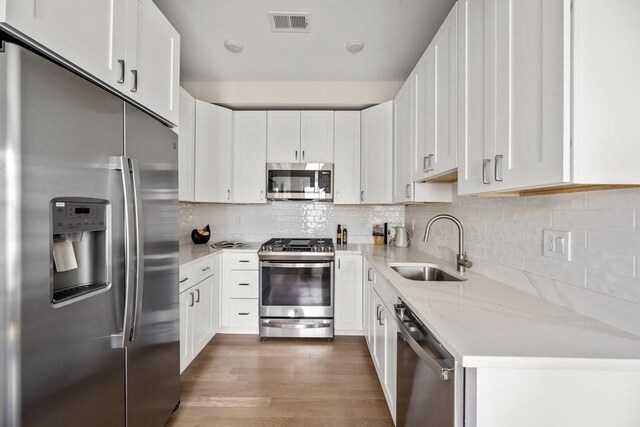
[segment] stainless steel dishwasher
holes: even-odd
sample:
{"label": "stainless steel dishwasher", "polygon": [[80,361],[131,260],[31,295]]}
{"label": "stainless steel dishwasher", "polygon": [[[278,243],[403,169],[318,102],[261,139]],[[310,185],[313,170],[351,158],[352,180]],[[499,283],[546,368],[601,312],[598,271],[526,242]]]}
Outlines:
{"label": "stainless steel dishwasher", "polygon": [[405,426],[410,427],[424,426],[433,427],[454,427],[455,411],[455,360],[403,302],[395,306],[398,327],[397,358],[397,427]]}

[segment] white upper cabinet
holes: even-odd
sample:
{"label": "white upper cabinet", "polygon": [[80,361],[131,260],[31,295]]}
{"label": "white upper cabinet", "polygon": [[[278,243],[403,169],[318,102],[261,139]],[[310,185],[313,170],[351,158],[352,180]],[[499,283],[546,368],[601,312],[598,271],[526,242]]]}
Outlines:
{"label": "white upper cabinet", "polygon": [[334,153],[335,157],[334,164],[334,204],[360,204],[360,161],[361,129],[361,113],[358,111],[336,111],[334,114],[334,125],[335,129],[334,134]]}
{"label": "white upper cabinet", "polygon": [[461,194],[514,191],[569,185],[640,184],[640,170],[632,163],[640,154],[640,124],[637,118],[640,114],[640,80],[637,75],[640,59],[630,53],[640,51],[640,27],[636,24],[640,11],[640,3],[624,0],[605,2],[573,2],[566,0],[553,1],[499,2],[489,0],[465,0],[459,9],[459,121],[458,136],[460,157],[459,190]]}
{"label": "white upper cabinet", "polygon": [[195,202],[232,203],[233,175],[233,141],[232,137],[233,119],[232,110],[201,101],[196,100],[195,177]]}
{"label": "white upper cabinet", "polygon": [[137,0],[129,9],[127,16],[127,47],[126,58],[129,84],[125,84],[126,95],[140,103],[174,124],[178,123],[180,42],[180,36],[151,0]]}
{"label": "white upper cabinet", "polygon": [[111,86],[118,87],[124,75],[126,19],[127,0],[6,0],[0,3],[0,19],[4,26],[8,26],[27,36],[49,50]]}
{"label": "white upper cabinet", "polygon": [[456,3],[448,15],[412,74],[415,81],[415,102],[413,106],[416,115],[415,140],[413,145],[411,174],[413,181],[422,181],[438,177],[455,171],[457,164],[457,14],[458,8]]}
{"label": "white upper cabinet", "polygon": [[334,111],[301,111],[301,158],[302,162],[321,163],[334,163]]}
{"label": "white upper cabinet", "polygon": [[361,204],[392,204],[393,181],[393,100],[362,110],[361,168]]}
{"label": "white upper cabinet", "polygon": [[233,199],[234,203],[249,203],[253,204],[266,203],[265,191],[266,179],[267,137],[267,111],[233,111],[234,173],[234,192]]}
{"label": "white upper cabinet", "polygon": [[411,108],[415,100],[415,84],[414,75],[412,74],[397,94],[394,100],[394,130],[393,153],[393,203],[402,203],[412,201],[413,184],[411,170],[411,150],[414,140],[415,109]]}
{"label": "white upper cabinet", "polygon": [[272,163],[297,163],[302,162],[300,146],[301,132],[300,111],[267,111],[268,120],[267,133],[267,162]]}
{"label": "white upper cabinet", "polygon": [[272,163],[332,163],[334,147],[334,111],[268,111],[267,162]]}
{"label": "white upper cabinet", "polygon": [[172,124],[178,125],[180,36],[151,0],[6,0],[0,3],[0,25],[29,39],[148,109]]}
{"label": "white upper cabinet", "polygon": [[195,100],[188,92],[181,88],[180,90],[179,121],[179,136],[178,134],[179,148],[178,154],[179,160],[179,201],[191,202],[194,201],[195,149]]}

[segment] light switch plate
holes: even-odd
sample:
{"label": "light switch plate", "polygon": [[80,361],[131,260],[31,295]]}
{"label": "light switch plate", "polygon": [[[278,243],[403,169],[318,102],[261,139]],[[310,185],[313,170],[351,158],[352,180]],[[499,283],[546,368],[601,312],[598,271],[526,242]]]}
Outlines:
{"label": "light switch plate", "polygon": [[571,231],[549,230],[543,230],[543,256],[561,260],[570,261],[571,259]]}

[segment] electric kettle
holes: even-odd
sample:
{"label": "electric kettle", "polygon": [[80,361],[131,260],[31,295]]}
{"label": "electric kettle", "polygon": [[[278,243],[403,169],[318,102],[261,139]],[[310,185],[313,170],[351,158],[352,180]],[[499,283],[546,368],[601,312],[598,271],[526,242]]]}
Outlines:
{"label": "electric kettle", "polygon": [[395,227],[396,232],[395,241],[395,246],[400,247],[406,247],[408,246],[411,239],[411,234],[407,231],[405,227]]}

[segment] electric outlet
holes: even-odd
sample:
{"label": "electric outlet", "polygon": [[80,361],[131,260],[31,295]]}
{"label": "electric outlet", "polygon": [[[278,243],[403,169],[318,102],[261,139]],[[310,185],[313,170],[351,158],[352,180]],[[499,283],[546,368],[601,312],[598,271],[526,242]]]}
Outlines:
{"label": "electric outlet", "polygon": [[547,230],[543,230],[543,256],[561,260],[570,261],[571,259],[571,231]]}

